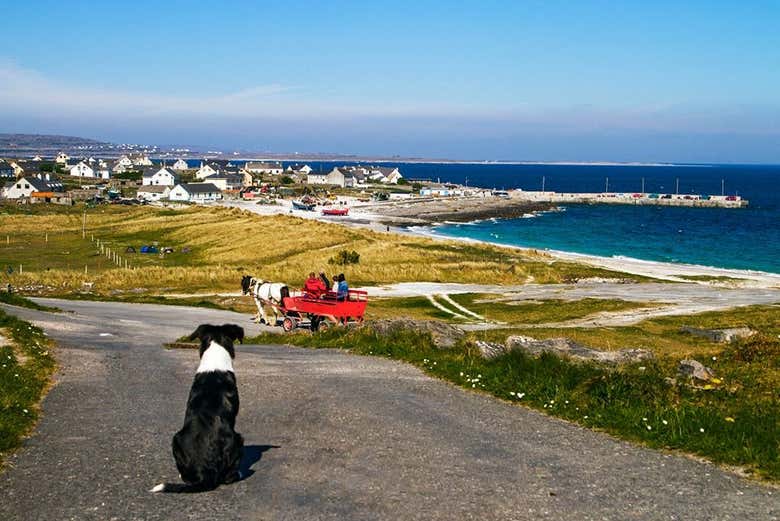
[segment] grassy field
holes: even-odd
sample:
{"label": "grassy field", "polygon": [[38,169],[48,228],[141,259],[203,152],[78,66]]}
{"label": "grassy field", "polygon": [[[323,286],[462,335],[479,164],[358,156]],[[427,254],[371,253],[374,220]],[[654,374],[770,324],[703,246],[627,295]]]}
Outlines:
{"label": "grassy field", "polygon": [[[550,300],[517,304],[511,304],[493,301],[499,295],[475,294],[458,294],[450,296],[455,302],[484,317],[487,321],[504,323],[508,326],[515,324],[539,324],[569,320],[585,317],[597,313],[611,311],[621,311],[645,307],[647,304],[611,299],[599,299],[589,298],[573,301]],[[372,299],[367,309],[367,318],[392,318],[400,316],[418,319],[436,319],[456,323],[464,321],[433,306],[426,297],[407,297],[399,298]],[[453,311],[460,312],[447,303],[441,303]]]}
{"label": "grassy field", "polygon": [[0,468],[2,464],[2,457],[19,446],[23,437],[31,430],[39,415],[38,405],[48,386],[50,377],[55,368],[55,360],[50,352],[52,345],[41,330],[0,310],[0,334],[8,340],[0,343]]}
{"label": "grassy field", "polygon": [[[648,320],[632,328],[505,330],[470,333],[465,341],[452,350],[435,349],[429,336],[404,331],[388,336],[377,336],[369,329],[332,329],[323,333],[266,334],[246,341],[261,343],[285,343],[309,347],[330,347],[347,349],[359,354],[390,357],[412,363],[432,375],[473,390],[490,393],[501,399],[519,403],[580,424],[654,447],[678,450],[703,456],[715,462],[739,468],[762,479],[780,482],[780,458],[777,451],[780,431],[780,307],[763,306],[690,316]],[[587,363],[571,363],[552,356],[533,358],[516,352],[491,360],[483,360],[473,342],[478,338],[502,342],[508,333],[521,333],[539,337],[565,336],[595,347],[610,349],[644,347],[656,352],[657,361],[610,369]],[[715,370],[720,382],[705,390],[668,382],[667,378],[675,378],[677,363],[683,358],[695,358]],[[728,345],[711,343],[701,338],[679,332],[679,326],[722,327],[748,324],[759,332],[754,337]]]}
{"label": "grassy field", "polygon": [[[610,271],[556,260],[542,253],[381,233],[281,215],[264,217],[240,210],[217,207],[196,207],[174,210],[151,207],[101,206],[86,209],[86,238],[81,237],[85,207],[62,207],[46,205],[16,206],[0,206],[3,233],[0,237],[0,265],[3,269],[3,284],[10,282],[16,286],[42,286],[41,291],[51,294],[64,294],[80,291],[84,282],[94,283],[93,292],[99,294],[136,289],[141,292],[154,293],[160,291],[190,293],[236,290],[241,275],[245,273],[299,287],[309,271],[344,272],[352,285],[400,282],[431,281],[510,284],[532,282],[547,283],[571,281],[591,277],[643,279]],[[327,260],[344,248],[360,253],[360,264],[341,266],[328,265]],[[124,252],[129,245],[137,249],[150,244],[175,248],[175,253],[164,256]],[[98,252],[97,240],[120,255],[122,267],[126,259],[131,269],[120,267]]]}

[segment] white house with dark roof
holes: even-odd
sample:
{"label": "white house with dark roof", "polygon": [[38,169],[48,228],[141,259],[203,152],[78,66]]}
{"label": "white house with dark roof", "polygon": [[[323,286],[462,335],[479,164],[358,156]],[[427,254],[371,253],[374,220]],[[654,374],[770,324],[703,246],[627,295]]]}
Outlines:
{"label": "white house with dark roof", "polygon": [[289,165],[285,170],[286,173],[291,174],[302,174],[307,175],[313,171],[313,170],[309,165],[305,164],[301,165],[302,164],[296,164],[294,165]]}
{"label": "white house with dark roof", "polygon": [[163,167],[155,172],[149,171],[144,173],[142,179],[142,185],[145,186],[155,185],[174,186],[178,181],[178,175],[173,170],[168,167]]}
{"label": "white house with dark roof", "polygon": [[9,199],[29,198],[34,192],[42,193],[49,192],[56,193],[60,193],[64,192],[64,188],[61,182],[55,177],[53,177],[49,174],[39,174],[39,177],[33,176],[26,176],[6,184],[3,191],[3,196]]}
{"label": "white house with dark roof", "polygon": [[0,159],[0,178],[10,179],[14,179],[16,177],[15,170],[11,164],[7,162]]}
{"label": "white house with dark roof", "polygon": [[208,182],[213,184],[223,191],[232,190],[239,190],[245,186],[244,180],[244,176],[239,174],[227,174],[223,175],[219,174],[210,176],[207,179]]}
{"label": "white house with dark roof", "polygon": [[90,178],[95,178],[95,172],[93,168],[88,165],[86,161],[81,161],[75,165],[71,166],[69,170],[71,176],[75,177]]}
{"label": "white house with dark roof", "polygon": [[61,152],[56,156],[55,161],[58,164],[67,164],[67,163],[70,158],[70,156],[69,156],[63,152]]}
{"label": "white house with dark roof", "polygon": [[218,165],[201,162],[201,166],[200,167],[195,174],[195,179],[204,179],[212,175],[218,174],[220,169]]}
{"label": "white house with dark roof", "polygon": [[139,187],[137,193],[137,198],[142,200],[153,201],[157,201],[168,198],[171,191],[171,187],[166,185],[150,185]]}
{"label": "white house with dark roof", "polygon": [[177,171],[186,170],[189,168],[187,162],[180,158],[173,164],[172,168]]}
{"label": "white house with dark roof", "polygon": [[371,167],[369,170],[369,179],[385,184],[397,184],[399,180],[403,177],[402,175],[397,167]]}
{"label": "white house with dark roof", "polygon": [[212,202],[222,199],[222,194],[219,188],[210,182],[208,183],[189,183],[177,184],[170,192],[168,197],[170,201],[194,202],[195,203]]}
{"label": "white house with dark roof", "polygon": [[278,175],[282,174],[284,170],[282,167],[281,163],[269,162],[247,162],[243,169],[251,173],[263,174],[264,173],[274,175]]}

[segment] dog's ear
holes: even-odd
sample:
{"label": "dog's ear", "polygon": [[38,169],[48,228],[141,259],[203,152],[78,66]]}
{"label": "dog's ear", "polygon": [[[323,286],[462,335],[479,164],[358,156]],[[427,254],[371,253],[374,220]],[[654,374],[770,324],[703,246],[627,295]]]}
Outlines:
{"label": "dog's ear", "polygon": [[207,331],[211,326],[207,324],[200,324],[196,329],[189,337],[189,340],[193,340],[197,338],[203,339]]}
{"label": "dog's ear", "polygon": [[243,328],[237,325],[233,324],[224,324],[222,327],[224,333],[235,341],[236,340],[242,343],[244,338],[245,333]]}

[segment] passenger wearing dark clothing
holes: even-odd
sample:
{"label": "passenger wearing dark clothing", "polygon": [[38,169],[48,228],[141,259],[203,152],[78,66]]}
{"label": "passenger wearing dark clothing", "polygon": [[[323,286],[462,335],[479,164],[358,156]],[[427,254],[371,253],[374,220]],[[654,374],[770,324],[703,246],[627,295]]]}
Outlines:
{"label": "passenger wearing dark clothing", "polygon": [[326,289],[326,291],[330,291],[332,286],[331,287],[331,282],[327,277],[324,272],[320,272],[319,277]]}
{"label": "passenger wearing dark clothing", "polygon": [[337,280],[338,278],[337,295],[337,300],[342,301],[346,300],[348,296],[348,286],[343,273],[338,275]]}

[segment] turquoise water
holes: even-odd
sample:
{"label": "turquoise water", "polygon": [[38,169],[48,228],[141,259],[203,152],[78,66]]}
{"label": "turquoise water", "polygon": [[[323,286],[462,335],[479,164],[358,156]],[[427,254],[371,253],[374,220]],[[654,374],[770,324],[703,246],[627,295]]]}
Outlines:
{"label": "turquoise water", "polygon": [[[434,227],[435,234],[469,238],[509,245],[558,250],[606,256],[624,256],[648,260],[780,273],[780,228],[776,222],[769,222],[769,214],[764,226],[745,227],[745,212],[736,210],[658,207],[610,206],[602,205],[594,206],[572,205],[555,212],[545,212],[529,218],[478,222],[471,224],[445,225]],[[752,215],[753,224],[760,219]]]}

